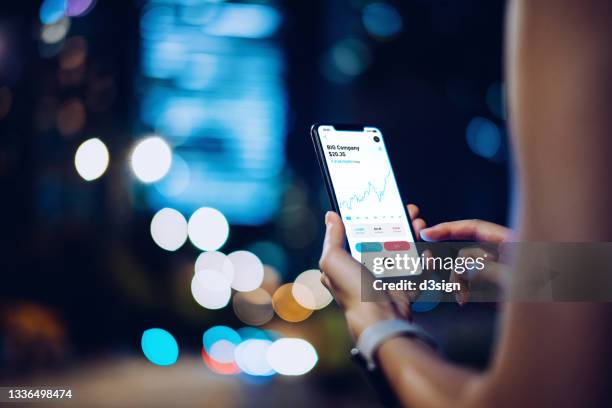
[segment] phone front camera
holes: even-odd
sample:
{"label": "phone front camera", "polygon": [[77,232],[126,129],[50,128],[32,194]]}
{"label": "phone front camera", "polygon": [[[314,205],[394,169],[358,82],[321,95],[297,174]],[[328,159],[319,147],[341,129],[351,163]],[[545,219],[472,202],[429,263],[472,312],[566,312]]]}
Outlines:
{"label": "phone front camera", "polygon": [[373,140],[377,143],[380,142],[380,138],[378,136],[374,136]]}

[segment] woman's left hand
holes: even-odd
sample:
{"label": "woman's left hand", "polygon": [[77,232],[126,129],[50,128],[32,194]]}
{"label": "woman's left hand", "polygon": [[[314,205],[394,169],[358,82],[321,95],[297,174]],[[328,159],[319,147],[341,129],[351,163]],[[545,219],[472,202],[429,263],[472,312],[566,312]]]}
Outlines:
{"label": "woman's left hand", "polygon": [[[365,302],[361,300],[362,265],[358,262],[344,249],[345,231],[343,223],[338,214],[330,211],[325,215],[326,232],[322,254],[319,264],[323,273],[321,281],[331,292],[338,303],[345,313],[348,325],[352,335],[357,338],[365,328],[381,320],[400,318],[410,319],[410,307],[408,301],[399,302],[386,296],[384,301],[372,302]],[[418,208],[412,204],[408,208],[414,225],[420,229],[425,226],[424,221],[418,218]]]}

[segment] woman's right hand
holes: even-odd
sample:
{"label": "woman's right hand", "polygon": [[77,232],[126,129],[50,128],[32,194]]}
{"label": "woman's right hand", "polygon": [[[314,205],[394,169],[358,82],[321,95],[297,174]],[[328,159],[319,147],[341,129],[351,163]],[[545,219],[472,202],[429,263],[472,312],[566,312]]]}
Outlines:
{"label": "woman's right hand", "polygon": [[[462,220],[443,223],[420,230],[420,236],[423,241],[430,242],[446,241],[450,240],[459,241],[463,240],[497,244],[501,244],[510,240],[512,230],[500,225],[485,221],[475,219],[473,220]],[[486,281],[496,284],[503,290],[509,273],[508,267],[500,262],[495,255],[487,252],[485,268],[475,274],[468,272],[461,273],[451,272],[451,282],[459,282],[462,289],[454,295],[460,305],[467,303],[469,299],[471,282],[478,281]],[[470,247],[459,250],[458,256],[468,258],[482,257],[486,251],[477,247]]]}

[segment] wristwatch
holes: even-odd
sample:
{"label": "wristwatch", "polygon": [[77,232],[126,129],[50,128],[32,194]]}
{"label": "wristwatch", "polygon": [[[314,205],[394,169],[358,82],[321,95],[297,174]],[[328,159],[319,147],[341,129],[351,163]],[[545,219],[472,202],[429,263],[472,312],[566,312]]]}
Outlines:
{"label": "wristwatch", "polygon": [[350,351],[353,358],[358,360],[361,359],[365,363],[365,367],[368,371],[372,371],[376,369],[375,353],[383,342],[390,338],[400,336],[412,337],[429,345],[435,350],[438,348],[436,343],[431,336],[424,331],[420,326],[405,320],[396,319],[384,320],[376,323],[366,328],[361,334],[356,342],[356,346]]}

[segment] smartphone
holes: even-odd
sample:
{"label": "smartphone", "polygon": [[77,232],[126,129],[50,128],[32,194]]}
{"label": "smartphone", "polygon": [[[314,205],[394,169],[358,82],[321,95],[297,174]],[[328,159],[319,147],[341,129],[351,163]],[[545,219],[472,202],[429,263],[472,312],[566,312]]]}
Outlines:
{"label": "smartphone", "polygon": [[381,130],[373,126],[326,124],[316,124],[311,127],[311,135],[318,160],[333,209],[341,216],[345,226],[347,239],[351,255],[361,263],[365,254],[384,253],[390,255],[399,251],[409,252],[411,256],[419,256],[414,245],[415,237],[407,211],[401,197]]}

